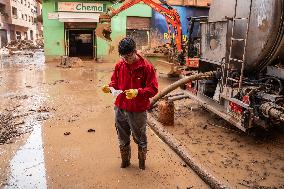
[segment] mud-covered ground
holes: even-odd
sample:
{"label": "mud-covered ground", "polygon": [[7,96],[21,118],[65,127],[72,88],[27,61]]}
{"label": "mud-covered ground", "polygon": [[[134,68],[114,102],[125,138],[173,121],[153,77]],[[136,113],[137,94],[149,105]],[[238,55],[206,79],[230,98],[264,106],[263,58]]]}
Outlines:
{"label": "mud-covered ground", "polygon": [[37,82],[35,83],[37,75],[35,72],[39,72],[44,69],[42,51],[40,49],[35,51],[20,51],[14,55],[1,55],[0,60],[0,91],[1,99],[0,106],[1,110],[0,115],[0,144],[11,143],[16,137],[29,132],[33,129],[33,123],[35,120],[40,121],[47,119],[49,111],[47,107],[41,106],[42,97],[41,93],[41,89]]}
{"label": "mud-covered ground", "polygon": [[[35,53],[24,53],[7,57],[1,57],[0,82],[0,156],[0,188],[146,188],[209,188],[206,184],[171,150],[152,132],[148,129],[149,145],[149,151],[147,159],[147,170],[141,172],[137,167],[137,150],[136,145],[132,144],[133,154],[130,168],[123,170],[119,168],[120,160],[114,123],[113,108],[114,97],[101,93],[101,86],[108,82],[115,63],[104,63],[82,62],[79,66],[71,67],[57,67],[59,63],[49,64],[44,64],[43,53],[39,51]],[[205,110],[189,99],[175,101],[175,125],[165,127],[190,152],[215,174],[227,181],[235,188],[284,188],[284,128],[274,128],[273,131],[257,137],[243,133],[213,114]],[[157,69],[160,90],[177,79],[167,78],[168,67],[164,64],[153,61]]]}
{"label": "mud-covered ground", "polygon": [[195,173],[186,166],[175,153],[171,150],[152,132],[148,130],[149,149],[146,162],[146,170],[142,171],[138,169],[137,146],[132,142],[132,151],[131,166],[125,170],[120,168],[120,158],[116,131],[114,126],[113,97],[109,94],[102,93],[101,88],[103,84],[108,83],[114,66],[114,62],[105,62],[95,63],[91,61],[82,62],[74,67],[58,66],[59,62],[44,65],[43,52],[38,52],[31,55],[27,52],[20,55],[14,55],[10,57],[2,57],[0,73],[0,89],[1,127],[0,162],[0,188],[109,188],[178,188],[182,189],[189,188],[209,188]]}
{"label": "mud-covered ground", "polygon": [[[237,188],[284,188],[284,127],[277,127],[273,128],[269,131],[258,130],[247,134],[237,129],[214,114],[209,112],[190,99],[184,99],[179,101],[175,101],[175,122],[174,126],[167,126],[166,129],[177,139],[181,142],[183,146],[204,164],[211,172],[228,181],[233,186]],[[157,118],[157,111],[155,114]]]}

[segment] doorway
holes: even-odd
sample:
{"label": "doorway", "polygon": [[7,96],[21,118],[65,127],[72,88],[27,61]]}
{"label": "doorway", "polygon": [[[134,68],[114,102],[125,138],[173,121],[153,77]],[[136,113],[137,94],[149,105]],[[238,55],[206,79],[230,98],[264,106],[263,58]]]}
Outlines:
{"label": "doorway", "polygon": [[7,31],[3,29],[0,29],[0,48],[1,48],[7,45],[8,41],[7,35]]}
{"label": "doorway", "polygon": [[71,57],[78,57],[86,59],[93,58],[94,58],[95,53],[94,52],[94,34],[93,30],[68,30],[67,33],[67,37],[66,35],[69,45],[69,49],[68,49],[70,58]]}

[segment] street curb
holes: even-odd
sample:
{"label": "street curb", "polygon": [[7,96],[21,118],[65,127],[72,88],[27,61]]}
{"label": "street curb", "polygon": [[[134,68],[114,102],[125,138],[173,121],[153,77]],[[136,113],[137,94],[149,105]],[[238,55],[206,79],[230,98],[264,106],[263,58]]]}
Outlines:
{"label": "street curb", "polygon": [[223,189],[234,188],[230,186],[228,182],[223,179],[219,178],[215,175],[212,174],[213,171],[209,169],[205,166],[200,163],[189,151],[185,149],[179,141],[172,135],[163,128],[162,124],[157,121],[149,112],[148,114],[148,118],[147,123],[150,127],[158,136],[160,138],[182,159],[200,178],[212,188],[219,188]]}

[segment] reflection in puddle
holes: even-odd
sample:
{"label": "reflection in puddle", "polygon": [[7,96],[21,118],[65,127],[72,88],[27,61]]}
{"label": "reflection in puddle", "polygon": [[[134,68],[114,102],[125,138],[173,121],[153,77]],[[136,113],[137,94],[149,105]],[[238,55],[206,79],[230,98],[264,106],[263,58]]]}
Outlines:
{"label": "reflection in puddle", "polygon": [[33,126],[33,131],[27,140],[26,144],[19,149],[16,154],[13,158],[10,163],[11,169],[11,173],[10,178],[8,184],[6,188],[38,188],[42,189],[47,188],[45,171],[44,156],[42,136],[42,129],[40,124],[38,124]]}

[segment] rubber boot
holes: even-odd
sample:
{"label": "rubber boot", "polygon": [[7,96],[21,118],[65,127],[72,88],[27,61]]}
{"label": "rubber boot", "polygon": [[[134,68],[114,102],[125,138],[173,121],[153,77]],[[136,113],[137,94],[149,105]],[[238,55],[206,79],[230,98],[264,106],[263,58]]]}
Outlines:
{"label": "rubber boot", "polygon": [[126,145],[128,146],[120,146],[120,150],[122,162],[121,163],[121,168],[125,168],[129,166],[130,164],[131,153],[131,149],[130,145]]}
{"label": "rubber boot", "polygon": [[140,169],[145,170],[145,163],[147,151],[147,148],[146,147],[142,148],[143,147],[138,146],[138,152],[139,166]]}

